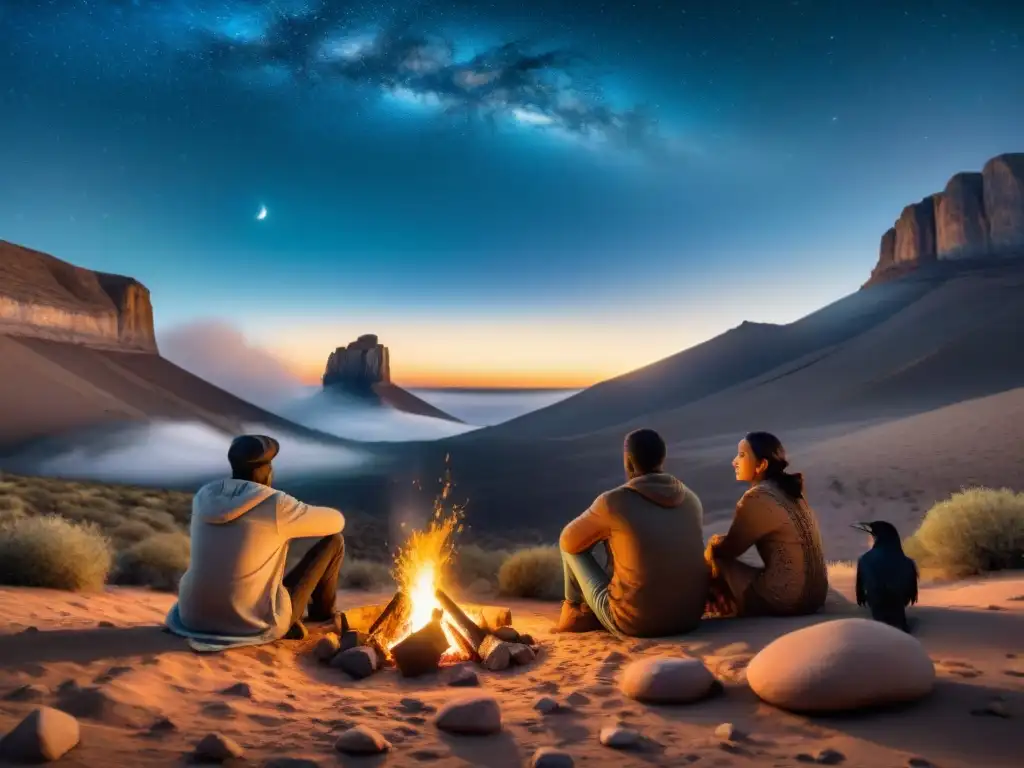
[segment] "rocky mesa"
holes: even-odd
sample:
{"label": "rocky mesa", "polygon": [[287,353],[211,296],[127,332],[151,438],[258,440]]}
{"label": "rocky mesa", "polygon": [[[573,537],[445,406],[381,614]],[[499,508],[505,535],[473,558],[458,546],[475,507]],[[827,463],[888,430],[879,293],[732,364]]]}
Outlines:
{"label": "rocky mesa", "polygon": [[84,269],[47,254],[0,240],[0,334],[53,340],[106,348],[157,353],[150,290],[132,278]]}
{"label": "rocky mesa", "polygon": [[392,383],[389,348],[379,342],[378,335],[364,334],[348,345],[336,348],[329,356],[322,379],[324,393],[338,393],[364,399],[375,405],[387,407],[408,413],[459,422],[460,420],[431,405],[408,391]]}
{"label": "rocky mesa", "polygon": [[1024,153],[1002,154],[989,160],[980,172],[962,172],[953,176],[942,191],[904,208],[894,226],[885,232],[881,239],[879,259],[865,287],[898,278],[928,264],[956,261],[1024,257]]}

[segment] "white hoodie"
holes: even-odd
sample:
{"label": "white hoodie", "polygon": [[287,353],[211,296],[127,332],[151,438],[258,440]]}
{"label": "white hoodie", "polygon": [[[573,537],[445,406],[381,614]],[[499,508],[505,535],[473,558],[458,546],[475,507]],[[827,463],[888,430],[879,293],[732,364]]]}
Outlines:
{"label": "white hoodie", "polygon": [[290,597],[283,584],[289,541],[297,538],[320,537],[341,533],[346,521],[339,510],[308,505],[280,491],[249,481],[228,479],[211,482],[199,489],[194,496],[191,523],[191,558],[189,568],[180,580],[177,613],[182,628],[190,635],[230,637],[262,636],[266,640],[278,639],[287,632],[292,609]]}

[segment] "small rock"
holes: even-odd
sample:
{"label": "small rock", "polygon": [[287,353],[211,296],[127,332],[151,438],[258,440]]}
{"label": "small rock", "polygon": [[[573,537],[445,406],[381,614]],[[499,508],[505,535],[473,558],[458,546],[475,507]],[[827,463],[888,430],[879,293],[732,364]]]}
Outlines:
{"label": "small rock", "polygon": [[550,747],[542,747],[535,752],[531,760],[531,768],[573,768],[574,761],[571,755],[565,751]]}
{"label": "small rock", "polygon": [[566,699],[567,703],[573,706],[582,706],[590,703],[590,699],[585,694],[578,692],[574,692],[569,694]]}
{"label": "small rock", "polygon": [[17,634],[30,634],[37,633],[40,631],[38,627],[34,626],[27,626]]}
{"label": "small rock", "polygon": [[330,666],[340,669],[355,679],[362,679],[367,677],[377,670],[379,666],[379,658],[375,649],[367,646],[360,646],[340,652],[330,661]]}
{"label": "small rock", "polygon": [[528,646],[532,647],[536,645],[536,643],[532,635],[528,634],[521,634],[519,638],[519,642]]}
{"label": "small rock", "polygon": [[34,684],[25,684],[11,691],[2,698],[7,701],[13,701],[24,702],[37,701],[43,698],[47,693],[46,689]]}
{"label": "small rock", "polygon": [[112,628],[116,628],[116,625],[112,622],[105,620],[97,622],[98,628],[103,628],[107,629]]}
{"label": "small rock", "polygon": [[808,753],[798,753],[795,757],[795,761],[802,763],[815,763],[816,761],[815,757]]}
{"label": "small rock", "polygon": [[822,765],[837,765],[845,761],[846,756],[842,753],[829,747],[818,752],[815,758],[815,763]]}
{"label": "small rock", "polygon": [[219,692],[223,695],[233,696],[245,698],[252,698],[252,691],[250,685],[244,682],[239,682]]}
{"label": "small rock", "polygon": [[499,639],[493,634],[484,639],[479,648],[479,652],[484,668],[490,671],[502,671],[511,666],[512,661],[510,644]]}
{"label": "small rock", "polygon": [[162,717],[155,721],[148,729],[149,733],[154,734],[173,732],[178,730],[176,725],[173,721],[166,717]]}
{"label": "small rock", "polygon": [[1010,718],[1010,714],[1004,702],[997,700],[993,700],[984,706],[971,710],[971,714],[975,716],[993,716],[1008,719]]}
{"label": "small rock", "polygon": [[519,632],[509,625],[496,628],[492,633],[501,640],[510,643],[517,643],[521,642]]}
{"label": "small rock", "polygon": [[340,651],[340,640],[338,635],[334,633],[327,633],[317,641],[314,651],[314,655],[317,660],[324,663],[329,663],[334,656]]}
{"label": "small rock", "polygon": [[615,749],[628,749],[634,747],[639,743],[640,737],[639,733],[634,730],[620,726],[607,726],[601,729],[599,736],[600,743],[605,746]]}
{"label": "small rock", "polygon": [[448,685],[454,687],[474,687],[479,685],[479,677],[475,670],[467,666],[455,667],[448,681]]}
{"label": "small rock", "polygon": [[709,695],[715,682],[715,677],[699,659],[685,658],[650,657],[633,662],[622,673],[620,688],[623,694],[638,701],[654,704],[685,704],[701,700]]}
{"label": "small rock", "polygon": [[516,664],[522,666],[533,662],[536,658],[536,654],[530,646],[520,643],[512,643],[508,646],[512,661]]}
{"label": "small rock", "polygon": [[211,733],[204,737],[195,747],[193,756],[197,761],[224,762],[231,759],[243,757],[244,751],[241,746],[228,737],[218,733]]}
{"label": "small rock", "polygon": [[714,734],[717,738],[723,739],[729,741],[740,741],[746,739],[746,734],[731,723],[724,723],[716,727]]}
{"label": "small rock", "polygon": [[80,735],[79,723],[73,716],[58,710],[47,707],[41,707],[32,711],[0,741],[0,755],[16,762],[50,762],[58,759],[68,752],[79,743]]}
{"label": "small rock", "polygon": [[392,746],[379,732],[364,725],[358,725],[341,733],[335,744],[335,749],[343,754],[360,755],[379,754],[390,750]]}
{"label": "small rock", "polygon": [[502,730],[502,714],[498,703],[493,697],[483,695],[479,696],[470,696],[449,702],[438,711],[434,723],[440,730],[455,734],[472,735],[484,735],[497,733]]}
{"label": "small rock", "polygon": [[542,697],[535,703],[533,708],[542,714],[549,714],[558,711],[560,707],[559,703],[554,699],[550,697]]}
{"label": "small rock", "polygon": [[918,757],[910,757],[907,762],[907,768],[935,768],[934,764],[926,759]]}
{"label": "small rock", "polygon": [[428,707],[421,701],[414,698],[402,698],[399,703],[399,707],[402,711],[413,714],[425,711]]}

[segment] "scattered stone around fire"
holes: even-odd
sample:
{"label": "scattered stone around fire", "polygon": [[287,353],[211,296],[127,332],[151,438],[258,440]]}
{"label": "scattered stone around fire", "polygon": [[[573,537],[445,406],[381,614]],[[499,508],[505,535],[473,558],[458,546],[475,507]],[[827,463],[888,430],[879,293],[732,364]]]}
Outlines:
{"label": "scattered stone around fire", "polygon": [[374,648],[366,646],[347,649],[338,653],[330,660],[330,666],[341,670],[353,678],[359,680],[367,677],[374,673],[380,666],[378,654]]}
{"label": "scattered stone around fire", "polygon": [[358,725],[341,732],[335,744],[335,749],[341,753],[353,755],[367,755],[378,754],[389,751],[393,745],[378,732],[366,725]]}
{"label": "scattered stone around fire", "polygon": [[31,712],[0,741],[0,757],[13,762],[48,762],[57,760],[79,744],[80,728],[76,718],[59,710],[46,707],[39,707]]}
{"label": "scattered stone around fire", "polygon": [[715,677],[699,659],[651,657],[635,661],[624,669],[620,683],[620,688],[623,694],[638,701],[653,704],[686,704],[698,701],[708,696],[714,688]]}
{"label": "scattered stone around fire", "polygon": [[453,669],[448,680],[448,685],[454,687],[475,687],[480,685],[479,677],[476,671],[465,665],[461,665]]}
{"label": "scattered stone around fire", "polygon": [[550,747],[542,747],[535,752],[531,760],[531,768],[573,768],[574,761],[571,755],[565,751]]}
{"label": "scattered stone around fire", "polygon": [[437,728],[448,733],[462,735],[486,735],[498,733],[502,730],[502,718],[500,706],[494,697],[484,695],[468,696],[450,701],[437,712],[434,722]]}
{"label": "scattered stone around fire", "polygon": [[640,741],[640,735],[636,730],[617,725],[612,726],[607,726],[601,729],[599,736],[600,743],[605,746],[615,749],[630,749],[636,747]]}
{"label": "scattered stone around fire", "polygon": [[219,733],[211,733],[204,737],[196,746],[193,753],[194,760],[198,762],[213,762],[218,763],[242,757],[244,753],[242,747],[230,738]]}

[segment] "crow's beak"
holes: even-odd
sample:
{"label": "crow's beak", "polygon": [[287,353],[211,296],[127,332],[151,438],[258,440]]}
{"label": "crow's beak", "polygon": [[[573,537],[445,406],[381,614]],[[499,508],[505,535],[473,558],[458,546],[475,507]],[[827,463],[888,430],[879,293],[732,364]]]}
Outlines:
{"label": "crow's beak", "polygon": [[872,533],[870,527],[866,523],[862,522],[858,522],[851,524],[852,528],[860,530],[866,533],[870,534]]}

